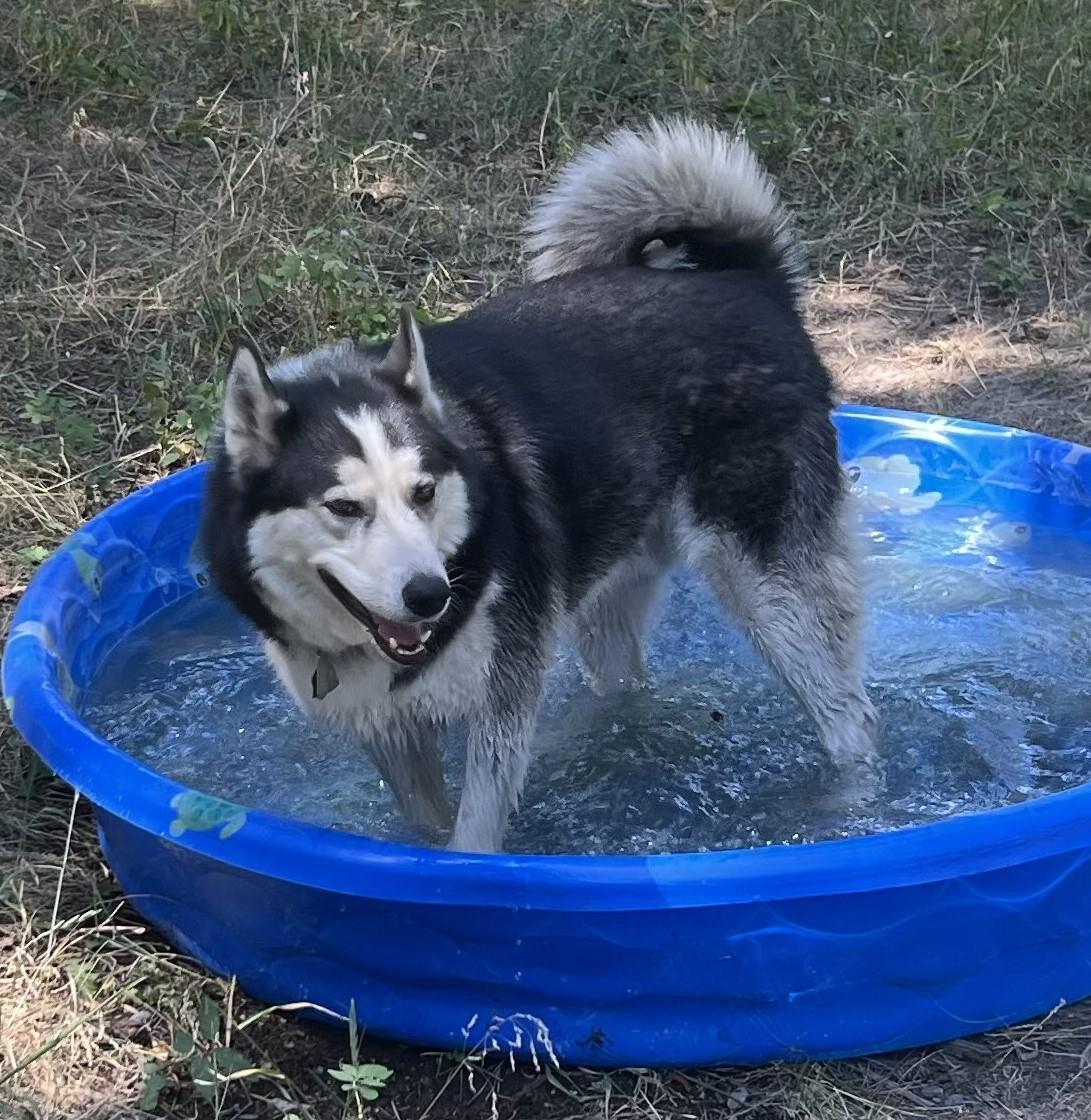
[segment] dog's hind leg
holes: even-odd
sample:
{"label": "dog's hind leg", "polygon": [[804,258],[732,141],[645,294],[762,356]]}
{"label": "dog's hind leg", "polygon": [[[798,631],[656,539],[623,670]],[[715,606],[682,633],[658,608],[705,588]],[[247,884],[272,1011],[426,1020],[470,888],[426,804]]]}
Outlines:
{"label": "dog's hind leg", "polygon": [[390,787],[399,810],[408,823],[431,839],[451,829],[453,815],[447,793],[442,762],[438,749],[439,732],[432,728],[414,724],[405,728],[401,734],[385,736],[368,742],[368,753],[383,779]]}
{"label": "dog's hind leg", "polygon": [[575,619],[575,636],[580,655],[591,677],[592,687],[599,693],[645,684],[648,677],[644,649],[648,618],[675,554],[671,513],[656,516],[646,531],[640,549],[617,563],[581,603]]}
{"label": "dog's hind leg", "polygon": [[722,529],[699,530],[691,542],[691,559],[715,592],[725,610],[736,617],[769,666],[785,681],[814,721],[825,749],[841,770],[853,796],[867,797],[876,793],[878,775],[876,758],[877,716],[862,682],[859,646],[861,615],[858,578],[852,551],[839,528],[831,531],[831,548],[815,549],[813,541],[781,548],[776,559],[765,564],[745,550],[735,535]]}
{"label": "dog's hind leg", "polygon": [[616,566],[580,606],[576,619],[576,640],[580,655],[591,677],[592,687],[599,693],[638,686],[647,680],[644,646],[648,615],[661,587],[667,564],[666,559],[647,553],[643,553]]}

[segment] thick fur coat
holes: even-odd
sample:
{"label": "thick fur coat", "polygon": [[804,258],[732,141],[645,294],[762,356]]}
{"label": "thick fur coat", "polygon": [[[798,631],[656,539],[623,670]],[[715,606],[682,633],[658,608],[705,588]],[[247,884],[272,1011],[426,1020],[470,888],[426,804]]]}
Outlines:
{"label": "thick fur coat", "polygon": [[[389,346],[340,344],[266,367],[255,345],[237,349],[229,376],[223,434],[209,483],[205,538],[219,588],[262,630],[270,658],[297,701],[315,716],[358,733],[412,824],[462,850],[497,850],[524,780],[543,678],[559,639],[574,639],[597,688],[628,687],[644,680],[643,631],[665,574],[677,562],[696,568],[814,719],[825,746],[857,789],[872,782],[875,717],[860,678],[858,581],[830,412],[831,384],[797,310],[800,253],[773,186],[744,142],[686,121],[619,133],[578,156],[539,203],[530,222],[530,283],[487,302],[455,322],[421,328],[407,311]],[[445,726],[469,723],[466,777],[457,813],[450,809],[436,743]]]}

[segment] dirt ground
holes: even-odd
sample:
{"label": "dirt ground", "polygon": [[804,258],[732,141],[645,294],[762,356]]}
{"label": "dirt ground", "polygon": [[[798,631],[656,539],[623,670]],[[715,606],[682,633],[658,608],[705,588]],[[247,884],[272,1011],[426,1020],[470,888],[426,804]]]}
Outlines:
{"label": "dirt ground", "polygon": [[[845,399],[992,420],[1091,443],[1091,9],[1084,0],[713,2],[415,0],[19,0],[0,9],[0,622],[4,625],[39,561],[73,528],[113,499],[199,456],[219,406],[228,332],[244,323],[271,353],[342,335],[385,336],[395,302],[410,297],[435,316],[456,314],[520,276],[519,230],[529,200],[560,159],[611,123],[681,109],[748,132],[797,213],[815,275],[809,322]],[[165,945],[123,901],[98,851],[89,808],[39,767],[7,724],[0,727],[0,1120],[126,1120],[133,1117],[319,1120],[361,1115],[384,1120],[904,1120],[1073,1120],[1091,1117],[1091,1007],[1062,1008],[1037,1022],[923,1051],[843,1063],[694,1071],[512,1069],[480,1055],[429,1054],[304,1023],[289,1012],[267,1012]],[[328,1070],[370,1061],[393,1071],[374,1102],[344,1091]]]}

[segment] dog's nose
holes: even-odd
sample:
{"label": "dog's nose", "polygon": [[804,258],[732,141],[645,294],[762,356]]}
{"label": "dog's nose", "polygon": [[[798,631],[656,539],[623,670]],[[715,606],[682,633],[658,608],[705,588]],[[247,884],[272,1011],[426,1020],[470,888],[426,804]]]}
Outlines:
{"label": "dog's nose", "polygon": [[446,580],[437,576],[425,574],[415,574],[403,588],[403,600],[407,609],[418,618],[427,619],[437,616],[445,607],[450,597],[450,589]]}

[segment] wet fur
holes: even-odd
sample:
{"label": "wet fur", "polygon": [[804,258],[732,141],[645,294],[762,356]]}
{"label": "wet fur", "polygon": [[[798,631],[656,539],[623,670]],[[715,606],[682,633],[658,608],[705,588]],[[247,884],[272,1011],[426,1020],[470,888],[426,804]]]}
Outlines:
{"label": "wet fur", "polygon": [[[208,543],[218,584],[265,634],[270,658],[302,707],[361,736],[410,822],[429,834],[444,835],[453,822],[452,848],[497,850],[522,785],[544,676],[558,639],[573,636],[598,688],[642,680],[644,629],[664,575],[677,562],[696,568],[815,720],[825,745],[853,784],[871,783],[875,717],[859,678],[857,577],[832,424],[830,381],[795,311],[798,253],[769,181],[724,138],[680,124],[592,151],[544,202],[533,223],[534,283],[493,299],[457,321],[421,330],[431,404],[423,408],[418,387],[393,387],[376,374],[386,347],[333,347],[269,371],[285,407],[275,415],[277,462],[243,473],[225,451],[217,457],[209,490]],[[393,447],[409,445],[444,478],[459,480],[462,527],[440,551],[454,594],[420,667],[399,668],[330,616],[331,638],[307,630],[328,606],[306,590],[299,626],[286,621],[289,608],[255,582],[253,524],[266,512],[308,508],[337,476],[332,464],[358,449],[345,415],[382,416]],[[444,726],[469,721],[466,782],[456,815],[448,805],[436,745]],[[682,269],[643,268],[640,244],[651,236],[676,250]],[[311,693],[318,651],[333,660],[340,685],[319,701]],[[671,208],[662,193],[690,190],[690,205]]]}

